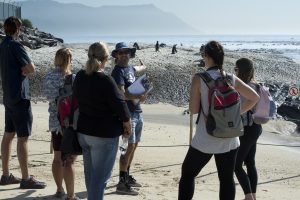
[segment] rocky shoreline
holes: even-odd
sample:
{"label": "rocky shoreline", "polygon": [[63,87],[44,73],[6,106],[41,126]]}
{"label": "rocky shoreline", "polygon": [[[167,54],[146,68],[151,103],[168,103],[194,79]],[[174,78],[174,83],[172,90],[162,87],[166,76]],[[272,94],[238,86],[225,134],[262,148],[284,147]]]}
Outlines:
{"label": "rocky shoreline", "polygon": [[[147,67],[147,73],[154,86],[154,88],[146,102],[150,104],[159,102],[171,104],[177,106],[186,107],[188,104],[189,92],[192,75],[197,72],[197,68],[193,63],[200,60],[199,48],[187,47],[181,46],[177,48],[178,53],[171,54],[172,45],[161,48],[159,52],[155,52],[154,44],[140,44],[141,50],[137,51],[136,57],[132,59],[131,64],[138,65],[140,59],[144,62]],[[236,60],[242,57],[250,58],[254,61],[256,69],[256,77],[257,81],[266,83],[270,88],[272,95],[277,102],[278,106],[283,104],[292,105],[294,109],[299,109],[300,102],[299,98],[290,98],[286,95],[290,84],[295,83],[299,85],[300,64],[296,63],[291,59],[283,56],[275,52],[262,49],[254,51],[236,51],[226,50],[225,55],[225,62],[224,66],[226,71],[232,73]],[[29,53],[36,66],[36,73],[30,77],[30,81],[31,93],[33,101],[45,101],[42,85],[45,75],[50,67],[53,67],[53,60],[56,51],[63,46],[71,49],[73,56],[72,66],[74,72],[80,70],[84,65],[87,59],[87,50],[90,44],[58,44],[57,46],[51,47],[45,47],[34,50],[29,50]],[[111,57],[106,67],[106,72],[109,74],[115,64]],[[110,51],[114,49],[114,44],[108,44]]]}
{"label": "rocky shoreline", "polygon": [[[46,33],[37,29],[38,28],[33,29],[22,26],[21,28],[21,32],[19,38],[20,43],[21,43],[25,46],[31,49],[38,49],[47,46],[49,47],[56,46],[59,44],[60,44],[64,43],[63,39],[59,38],[56,37],[49,33]],[[5,35],[3,27],[2,26],[4,25],[1,25],[0,32],[0,42],[5,36]],[[0,22],[0,23],[4,23],[2,22]]]}

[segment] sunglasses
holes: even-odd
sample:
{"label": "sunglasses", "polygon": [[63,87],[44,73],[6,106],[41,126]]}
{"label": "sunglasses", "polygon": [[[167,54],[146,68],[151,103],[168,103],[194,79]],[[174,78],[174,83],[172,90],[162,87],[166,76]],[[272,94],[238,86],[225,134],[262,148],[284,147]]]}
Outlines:
{"label": "sunglasses", "polygon": [[128,54],[126,55],[130,54],[130,51],[129,50],[125,50],[123,51],[118,51],[118,54],[121,55]]}

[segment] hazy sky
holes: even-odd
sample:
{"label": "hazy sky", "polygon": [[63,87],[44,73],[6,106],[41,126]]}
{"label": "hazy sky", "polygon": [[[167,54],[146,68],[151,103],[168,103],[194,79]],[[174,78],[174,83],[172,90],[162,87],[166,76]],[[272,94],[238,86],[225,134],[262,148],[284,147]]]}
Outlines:
{"label": "hazy sky", "polygon": [[300,34],[300,0],[55,0],[60,2],[69,3],[74,2],[96,7],[104,5],[122,5],[153,4],[164,11],[171,12],[175,14],[184,21],[196,29],[208,34],[290,34],[295,35]]}

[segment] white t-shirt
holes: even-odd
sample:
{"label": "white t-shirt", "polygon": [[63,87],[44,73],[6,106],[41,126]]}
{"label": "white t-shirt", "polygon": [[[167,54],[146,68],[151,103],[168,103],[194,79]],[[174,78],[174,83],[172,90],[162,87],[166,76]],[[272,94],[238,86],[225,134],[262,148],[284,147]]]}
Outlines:
{"label": "white t-shirt", "polygon": [[[192,147],[204,153],[211,154],[215,154],[228,152],[239,147],[240,143],[239,139],[238,137],[232,138],[220,138],[214,137],[210,135],[207,133],[204,118],[203,112],[205,113],[205,115],[207,115],[209,106],[208,99],[208,88],[204,81],[203,81],[201,77],[201,86],[200,90],[201,94],[201,102],[203,110],[204,111],[200,113],[200,117],[199,122],[196,126],[196,132],[191,144]],[[211,70],[207,71],[213,79],[220,77],[220,71],[218,70]],[[235,77],[233,74],[233,79],[232,83],[234,87],[235,84]]]}

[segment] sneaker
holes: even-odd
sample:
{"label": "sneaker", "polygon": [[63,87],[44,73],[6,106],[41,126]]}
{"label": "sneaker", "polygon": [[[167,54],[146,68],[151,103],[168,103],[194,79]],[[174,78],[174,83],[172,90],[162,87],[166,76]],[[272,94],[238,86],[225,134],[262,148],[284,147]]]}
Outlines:
{"label": "sneaker", "polygon": [[63,191],[57,191],[54,195],[55,198],[63,198],[65,196],[65,192]]}
{"label": "sneaker", "polygon": [[11,173],[9,176],[5,176],[3,175],[1,176],[0,185],[4,185],[15,184],[19,184],[21,181],[21,179],[13,176]]}
{"label": "sneaker", "polygon": [[66,200],[82,200],[78,197],[76,196],[74,198],[70,198],[68,197],[64,199]]}
{"label": "sneaker", "polygon": [[116,193],[117,192],[119,194],[129,195],[133,195],[134,196],[140,194],[137,191],[133,190],[129,184],[128,183],[120,182],[117,185]]}
{"label": "sneaker", "polygon": [[141,184],[137,182],[135,178],[132,177],[134,176],[129,175],[128,178],[128,184],[132,187],[142,187],[142,185]]}
{"label": "sneaker", "polygon": [[38,181],[33,177],[35,176],[30,176],[30,179],[26,180],[22,179],[20,183],[20,188],[23,189],[44,189],[46,187],[46,183]]}

